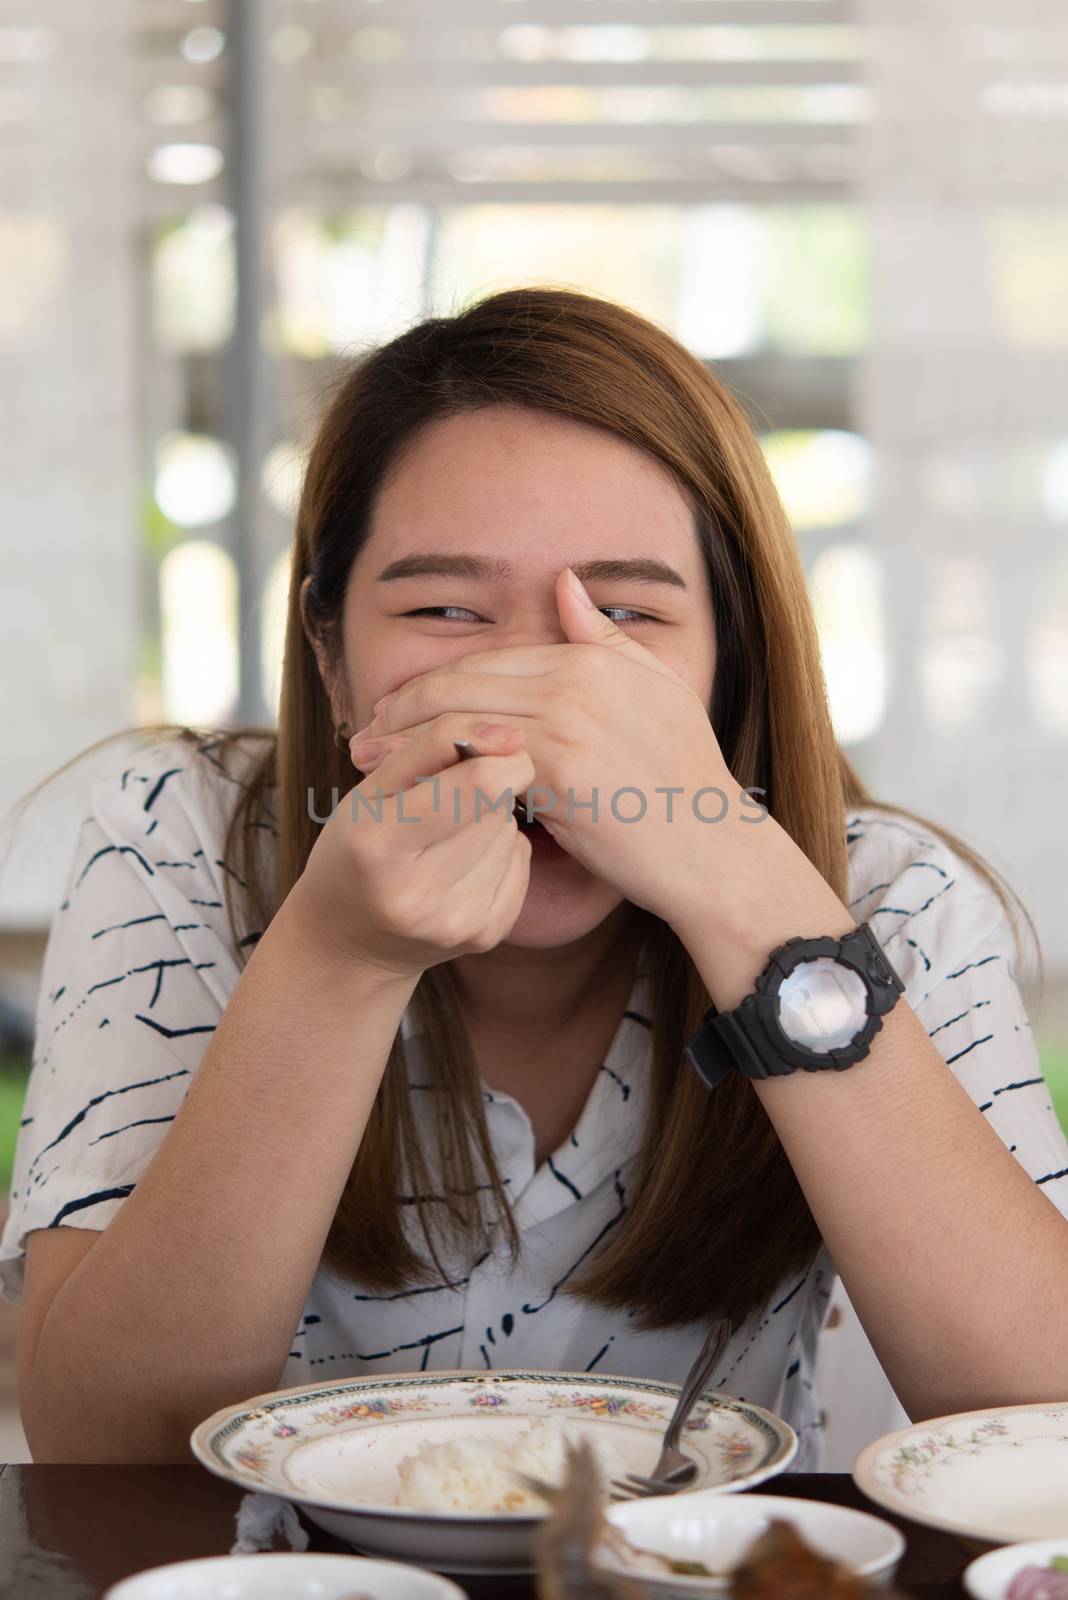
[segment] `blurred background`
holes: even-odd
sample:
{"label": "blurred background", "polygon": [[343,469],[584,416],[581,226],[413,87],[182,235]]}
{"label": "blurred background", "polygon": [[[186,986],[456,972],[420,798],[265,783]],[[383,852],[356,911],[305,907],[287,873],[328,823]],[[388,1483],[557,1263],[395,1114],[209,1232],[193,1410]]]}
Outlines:
{"label": "blurred background", "polygon": [[[1068,15],[1061,0],[93,0],[0,0],[0,711],[4,727],[0,811],[90,742],[143,719],[222,723],[274,720],[293,509],[308,441],[337,365],[416,321],[508,284],[541,281],[606,293],[665,325],[742,398],[764,445],[809,573],[838,737],[875,793],[946,821],[1007,875],[1035,916],[1048,965],[1045,997],[1032,1019],[1055,1104],[1068,1123],[1068,490]],[[5,1193],[31,1052],[40,960],[95,763],[60,781],[0,843],[9,852],[0,883],[0,1196]],[[904,1419],[842,1294],[824,1370],[832,1470],[846,1470],[860,1445]],[[28,1459],[11,1400],[14,1308],[0,1304],[0,1459]]]}

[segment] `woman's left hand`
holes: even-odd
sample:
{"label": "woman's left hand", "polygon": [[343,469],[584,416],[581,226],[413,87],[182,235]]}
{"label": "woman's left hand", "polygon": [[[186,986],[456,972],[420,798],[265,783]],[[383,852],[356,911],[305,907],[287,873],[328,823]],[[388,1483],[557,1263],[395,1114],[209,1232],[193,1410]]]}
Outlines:
{"label": "woman's left hand", "polygon": [[[379,760],[399,742],[426,745],[428,771],[438,770],[432,760],[486,719],[521,728],[535,767],[537,788],[530,795],[539,820],[573,858],[636,904],[671,923],[695,882],[708,877],[710,860],[739,836],[735,827],[714,827],[714,821],[760,820],[761,806],[743,793],[727,768],[702,699],[669,666],[597,610],[567,567],[557,577],[556,599],[567,643],[475,651],[415,677],[376,703],[374,719],[362,735],[384,741]],[[375,760],[355,761],[361,772],[374,771]]]}

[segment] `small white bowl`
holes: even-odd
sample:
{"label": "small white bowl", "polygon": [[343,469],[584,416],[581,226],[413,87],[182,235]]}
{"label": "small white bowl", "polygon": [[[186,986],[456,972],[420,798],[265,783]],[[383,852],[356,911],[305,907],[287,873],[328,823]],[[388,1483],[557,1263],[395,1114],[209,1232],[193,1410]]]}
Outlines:
{"label": "small white bowl", "polygon": [[107,1590],[102,1600],[348,1600],[365,1595],[371,1600],[466,1600],[463,1590],[439,1575],[398,1563],[332,1553],[267,1552],[193,1559],[149,1569],[119,1582]]}
{"label": "small white bowl", "polygon": [[1021,1569],[1030,1565],[1045,1566],[1053,1556],[1068,1556],[1068,1531],[1064,1537],[1024,1542],[1005,1546],[987,1553],[972,1561],[965,1570],[961,1580],[967,1592],[977,1600],[1003,1600],[1012,1580]]}
{"label": "small white bowl", "polygon": [[730,1586],[729,1574],[774,1517],[788,1521],[813,1549],[873,1583],[889,1584],[905,1549],[905,1538],[890,1524],[867,1512],[809,1499],[757,1494],[729,1495],[711,1489],[690,1494],[616,1503],[605,1514],[634,1546],[676,1560],[698,1561],[726,1575],[717,1578],[667,1573],[655,1562],[621,1561],[603,1545],[594,1559],[600,1571],[629,1575],[648,1585],[650,1594],[668,1600],[697,1600],[726,1593]]}

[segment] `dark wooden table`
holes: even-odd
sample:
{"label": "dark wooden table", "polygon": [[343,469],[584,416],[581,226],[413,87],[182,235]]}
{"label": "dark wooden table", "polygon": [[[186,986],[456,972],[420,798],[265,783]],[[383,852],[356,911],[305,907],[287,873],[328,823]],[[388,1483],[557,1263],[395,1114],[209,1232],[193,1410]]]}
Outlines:
{"label": "dark wooden table", "polygon": [[[0,1598],[9,1600],[96,1600],[113,1584],[137,1571],[175,1561],[228,1553],[236,1539],[236,1516],[243,1492],[196,1465],[153,1466],[32,1464],[0,1466]],[[889,1515],[862,1495],[847,1474],[786,1474],[765,1486],[769,1493],[819,1499],[874,1512],[899,1526],[908,1541],[897,1584],[917,1600],[955,1600],[964,1593],[958,1578],[973,1554],[957,1539]],[[534,1590],[528,1579],[457,1580],[475,1600],[531,1600]],[[312,1550],[347,1550],[345,1546],[305,1520]],[[289,1548],[277,1539],[275,1549]]]}

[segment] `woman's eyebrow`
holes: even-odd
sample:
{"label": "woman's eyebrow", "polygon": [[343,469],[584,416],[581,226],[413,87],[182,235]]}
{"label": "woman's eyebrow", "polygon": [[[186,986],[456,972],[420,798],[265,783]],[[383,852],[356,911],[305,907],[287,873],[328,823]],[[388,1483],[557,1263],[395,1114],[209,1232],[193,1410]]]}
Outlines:
{"label": "woman's eyebrow", "polygon": [[[416,551],[389,563],[377,576],[376,582],[389,582],[408,578],[437,576],[497,582],[506,580],[511,574],[511,564],[505,560],[458,553],[420,552]],[[581,581],[660,583],[686,590],[688,586],[680,573],[659,557],[613,557],[576,561],[569,563]]]}

